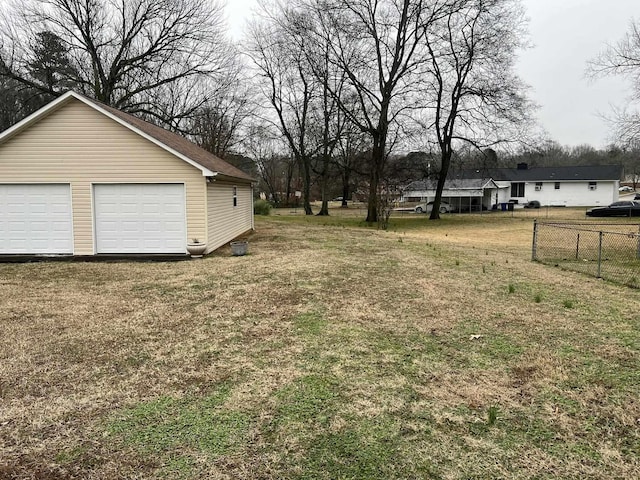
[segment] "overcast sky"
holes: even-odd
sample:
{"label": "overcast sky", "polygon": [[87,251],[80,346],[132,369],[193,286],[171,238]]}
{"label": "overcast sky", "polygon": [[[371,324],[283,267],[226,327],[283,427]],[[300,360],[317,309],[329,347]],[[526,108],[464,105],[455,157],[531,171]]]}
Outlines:
{"label": "overcast sky", "polygon": [[[640,18],[640,0],[523,0],[530,20],[529,27],[530,39],[534,46],[520,55],[519,74],[532,88],[530,95],[539,106],[538,119],[551,138],[564,145],[573,146],[583,144],[590,144],[597,148],[605,147],[609,142],[609,129],[603,117],[611,111],[611,105],[623,106],[630,92],[628,83],[619,78],[607,78],[591,81],[585,78],[586,61],[595,56],[608,43],[615,43],[628,28],[631,18]],[[237,39],[241,38],[244,25],[257,4],[257,0],[228,0],[226,10],[231,33]]]}

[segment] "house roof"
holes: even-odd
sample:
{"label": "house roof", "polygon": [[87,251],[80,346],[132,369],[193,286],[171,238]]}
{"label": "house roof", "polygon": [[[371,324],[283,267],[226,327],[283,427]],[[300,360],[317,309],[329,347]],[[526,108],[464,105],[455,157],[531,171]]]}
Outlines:
{"label": "house roof", "polygon": [[550,167],[533,167],[524,169],[510,168],[492,168],[481,170],[464,170],[454,174],[454,178],[468,179],[473,178],[491,178],[496,181],[524,182],[539,181],[537,182],[552,181],[611,181],[620,180],[622,173],[622,166],[618,165],[596,165],[592,166],[572,166]]}
{"label": "house roof", "polygon": [[37,122],[45,116],[56,110],[73,99],[77,100],[107,116],[115,121],[202,171],[203,175],[214,177],[218,176],[247,181],[255,181],[251,176],[214,155],[181,136],[107,105],[74,92],[70,91],[53,101],[12,127],[0,134],[0,144]]}
{"label": "house roof", "polygon": [[[492,179],[480,178],[449,178],[445,181],[444,190],[477,190],[485,188],[499,188]],[[428,191],[435,190],[437,186],[437,182],[434,178],[430,180],[415,181],[406,186],[403,190],[406,192],[415,191]]]}

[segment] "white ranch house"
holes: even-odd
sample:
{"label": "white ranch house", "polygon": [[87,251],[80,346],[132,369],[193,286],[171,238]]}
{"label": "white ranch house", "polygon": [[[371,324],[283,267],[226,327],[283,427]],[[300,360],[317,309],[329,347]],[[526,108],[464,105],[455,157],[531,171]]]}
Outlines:
{"label": "white ranch house", "polygon": [[[467,170],[459,172],[446,181],[442,199],[451,204],[456,210],[467,211],[479,210],[481,204],[485,210],[504,203],[526,204],[530,201],[538,201],[543,206],[586,207],[607,205],[618,200],[620,181],[622,174],[622,167],[617,165],[590,166],[548,167],[528,168],[526,164],[519,164],[517,168],[501,168],[481,170]],[[436,180],[414,181],[403,189],[401,201],[408,202],[431,201],[436,195]]]}

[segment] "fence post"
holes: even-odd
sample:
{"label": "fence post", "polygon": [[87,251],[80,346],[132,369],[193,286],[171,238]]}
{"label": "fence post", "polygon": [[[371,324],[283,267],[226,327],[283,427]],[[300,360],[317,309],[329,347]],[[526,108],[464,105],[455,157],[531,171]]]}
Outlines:
{"label": "fence post", "polygon": [[580,233],[577,234],[576,252],[576,256],[575,257],[577,261],[579,258],[579,253],[580,237]]}
{"label": "fence post", "polygon": [[537,243],[538,227],[538,223],[537,219],[534,219],[533,230],[532,252],[532,261],[536,261],[537,259]]}
{"label": "fence post", "polygon": [[601,276],[601,272],[602,252],[602,248],[604,232],[600,231],[599,234],[598,258],[598,260],[597,278],[602,278]]}

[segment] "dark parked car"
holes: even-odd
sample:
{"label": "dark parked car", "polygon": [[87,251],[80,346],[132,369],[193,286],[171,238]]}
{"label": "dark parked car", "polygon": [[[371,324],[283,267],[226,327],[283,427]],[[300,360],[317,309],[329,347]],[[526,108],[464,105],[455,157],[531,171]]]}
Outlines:
{"label": "dark parked car", "polygon": [[526,208],[539,209],[541,206],[540,202],[538,201],[532,200],[534,201],[530,201],[523,207]]}
{"label": "dark parked car", "polygon": [[640,202],[636,201],[618,201],[620,202],[615,202],[606,207],[597,207],[587,211],[586,216],[597,217],[622,216],[640,216]]}
{"label": "dark parked car", "polygon": [[640,193],[637,193],[636,195],[635,193],[634,200],[640,200]]}

